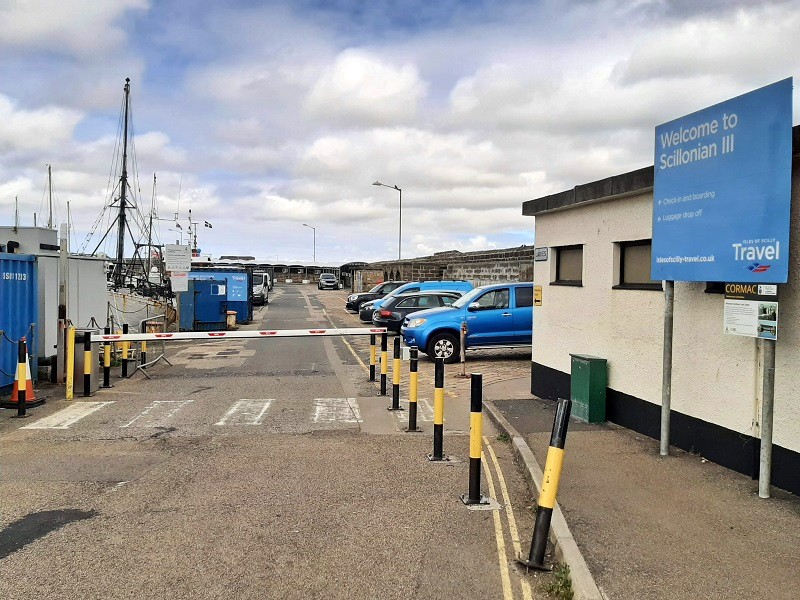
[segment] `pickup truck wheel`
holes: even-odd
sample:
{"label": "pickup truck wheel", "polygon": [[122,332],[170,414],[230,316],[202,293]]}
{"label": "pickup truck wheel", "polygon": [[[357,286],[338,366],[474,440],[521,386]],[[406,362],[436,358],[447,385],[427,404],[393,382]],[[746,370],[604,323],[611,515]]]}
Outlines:
{"label": "pickup truck wheel", "polygon": [[441,332],[433,335],[428,344],[427,354],[432,358],[443,358],[445,363],[450,364],[457,362],[459,358],[459,340],[454,334],[447,332]]}

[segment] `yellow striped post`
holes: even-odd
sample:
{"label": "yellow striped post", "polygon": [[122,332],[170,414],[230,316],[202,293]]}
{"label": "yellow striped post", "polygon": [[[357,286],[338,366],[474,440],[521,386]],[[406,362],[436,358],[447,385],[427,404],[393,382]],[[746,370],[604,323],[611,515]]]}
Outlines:
{"label": "yellow striped post", "polygon": [[67,330],[66,355],[66,400],[74,400],[74,382],[75,360],[75,334],[76,330],[74,326],[69,326]]}
{"label": "yellow striped post", "polygon": [[444,410],[444,359],[438,356],[435,360],[435,373],[434,380],[435,384],[434,397],[434,428],[433,453],[427,458],[432,461],[440,461],[444,460],[443,451],[443,432]]}
{"label": "yellow striped post", "polygon": [[87,397],[91,396],[91,380],[92,366],[91,335],[91,331],[87,329],[84,333],[84,371],[83,392],[83,396]]}
{"label": "yellow striped post", "polygon": [[400,338],[398,337],[394,339],[393,356],[393,377],[392,404],[389,410],[401,410],[400,403],[400,391],[401,369],[401,357]]}
{"label": "yellow striped post", "polygon": [[375,334],[370,334],[370,348],[369,371],[369,381],[374,382],[376,375],[376,338]]}
{"label": "yellow striped post", "polygon": [[409,388],[409,419],[407,432],[419,432],[417,425],[417,411],[418,389],[418,380],[419,376],[418,369],[418,347],[410,347],[410,365]]}
{"label": "yellow striped post", "polygon": [[385,332],[381,334],[381,372],[380,391],[380,395],[387,396],[387,383],[388,361],[388,334]]}
{"label": "yellow striped post", "polygon": [[140,350],[140,364],[142,368],[146,368],[147,358],[147,341],[141,341]]}
{"label": "yellow striped post", "polygon": [[540,570],[551,570],[544,563],[544,559],[552,514],[556,500],[564,458],[564,448],[572,402],[568,399],[560,399],[558,405],[555,417],[543,475],[542,486],[539,498],[532,542],[528,558],[518,557],[517,562],[529,568]]}
{"label": "yellow striped post", "polygon": [[482,423],[483,391],[482,374],[472,373],[471,378],[470,434],[469,455],[470,459],[469,474],[469,493],[460,497],[465,505],[488,504],[488,500],[481,497],[480,490],[482,439]]}
{"label": "yellow striped post", "polygon": [[[122,341],[122,360],[121,377],[128,377],[128,367],[130,347],[130,341]],[[123,324],[123,334],[129,334],[129,328],[128,324]]]}
{"label": "yellow striped post", "polygon": [[[102,388],[108,388],[112,387],[110,380],[111,358],[111,343],[107,341],[103,343],[103,383]],[[104,327],[104,334],[110,334],[110,327]]]}
{"label": "yellow striped post", "polygon": [[27,373],[27,357],[26,338],[22,337],[19,342],[18,349],[17,384],[17,417],[27,417],[26,413]]}

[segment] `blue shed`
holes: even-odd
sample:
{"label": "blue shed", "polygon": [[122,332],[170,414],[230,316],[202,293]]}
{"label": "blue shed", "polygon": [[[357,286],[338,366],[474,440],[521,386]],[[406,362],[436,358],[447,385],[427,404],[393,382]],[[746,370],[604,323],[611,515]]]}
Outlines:
{"label": "blue shed", "polygon": [[237,323],[246,324],[250,323],[253,318],[252,291],[252,271],[247,269],[234,267],[216,268],[209,268],[193,269],[188,275],[188,280],[217,280],[224,279],[226,284],[225,295],[225,310],[237,311]]}
{"label": "blue shed", "polygon": [[9,391],[14,382],[18,357],[18,342],[22,337],[26,337],[28,352],[31,356],[31,378],[36,381],[38,369],[37,352],[38,288],[38,276],[36,256],[0,253],[0,333],[0,387],[0,391],[4,394]]}

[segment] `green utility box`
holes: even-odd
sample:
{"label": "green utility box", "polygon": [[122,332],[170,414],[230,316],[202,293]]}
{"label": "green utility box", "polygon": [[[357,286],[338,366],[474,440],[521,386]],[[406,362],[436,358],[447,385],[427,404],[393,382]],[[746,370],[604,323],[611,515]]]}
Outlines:
{"label": "green utility box", "polygon": [[571,386],[572,416],[590,423],[599,423],[606,421],[607,360],[599,357],[577,354],[571,354]]}

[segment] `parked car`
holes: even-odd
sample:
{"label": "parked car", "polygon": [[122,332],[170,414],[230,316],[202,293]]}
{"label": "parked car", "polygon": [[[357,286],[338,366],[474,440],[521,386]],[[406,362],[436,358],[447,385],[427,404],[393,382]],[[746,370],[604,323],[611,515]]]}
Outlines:
{"label": "parked car", "polygon": [[340,285],[337,276],[331,273],[321,273],[318,282],[318,289],[339,289]]}
{"label": "parked car", "polygon": [[462,280],[429,280],[431,281],[411,282],[407,283],[397,288],[389,294],[383,297],[372,301],[371,306],[363,305],[359,312],[360,319],[364,322],[371,322],[373,312],[379,309],[386,300],[391,297],[395,297],[401,294],[423,291],[460,291],[465,292],[470,290],[474,287],[470,282]]}
{"label": "parked car", "polygon": [[346,309],[355,312],[359,312],[362,304],[366,302],[381,298],[407,282],[401,281],[389,281],[380,283],[367,292],[357,293],[349,295],[346,302]]}
{"label": "parked car", "polygon": [[254,304],[263,305],[269,303],[269,279],[268,281],[269,274],[264,272],[253,272],[252,295]]}
{"label": "parked car", "polygon": [[508,347],[529,346],[532,342],[533,314],[533,282],[496,284],[475,288],[454,302],[451,306],[420,311],[406,317],[401,328],[401,334],[406,345],[417,347],[432,358],[441,357],[448,363],[457,362],[460,354],[460,331],[462,323],[467,323],[466,350],[496,347]]}
{"label": "parked car", "polygon": [[404,294],[385,298],[380,308],[374,311],[371,322],[378,327],[385,327],[390,330],[398,333],[405,317],[412,313],[428,309],[449,306],[464,294],[460,291],[429,291]]}

